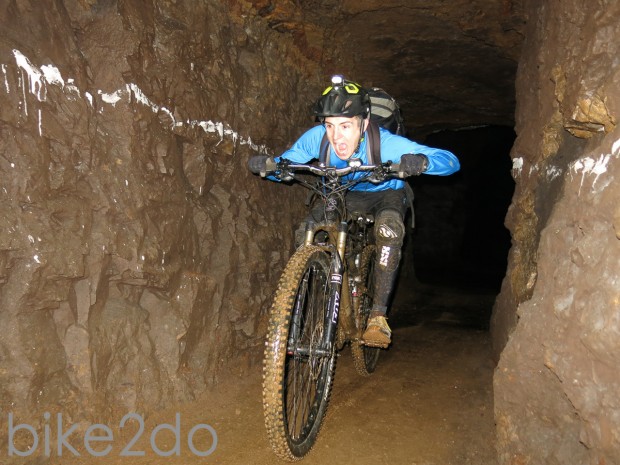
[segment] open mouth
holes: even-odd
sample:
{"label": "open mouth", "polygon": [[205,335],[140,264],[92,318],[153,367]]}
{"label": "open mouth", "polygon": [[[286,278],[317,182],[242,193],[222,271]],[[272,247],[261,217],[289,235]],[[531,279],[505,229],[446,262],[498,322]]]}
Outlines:
{"label": "open mouth", "polygon": [[338,155],[342,156],[346,155],[347,149],[347,145],[345,144],[336,144],[336,146],[335,148]]}

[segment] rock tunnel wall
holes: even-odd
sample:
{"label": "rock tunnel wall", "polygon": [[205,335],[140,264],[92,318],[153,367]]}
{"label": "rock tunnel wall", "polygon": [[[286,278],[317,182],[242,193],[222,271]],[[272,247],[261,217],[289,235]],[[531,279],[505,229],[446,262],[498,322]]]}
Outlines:
{"label": "rock tunnel wall", "polygon": [[495,306],[492,324],[496,353],[501,355],[495,377],[495,404],[500,464],[620,464],[620,376],[617,369],[620,356],[620,189],[617,182],[620,176],[620,129],[617,124],[620,107],[620,69],[618,65],[620,30],[620,3],[612,1],[590,2],[528,2],[527,33],[517,79],[517,138],[512,153],[516,190],[507,218],[513,241],[507,274]]}
{"label": "rock tunnel wall", "polygon": [[93,412],[146,410],[194,397],[223,372],[240,372],[256,361],[261,346],[266,303],[291,248],[291,232],[300,217],[301,192],[295,189],[278,190],[248,173],[245,166],[249,154],[278,152],[309,124],[307,105],[317,84],[314,66],[291,40],[268,28],[240,2],[39,1],[15,0],[0,6],[0,319],[0,410],[26,416],[57,409],[75,421]]}
{"label": "rock tunnel wall", "polygon": [[[250,367],[262,343],[265,304],[288,255],[303,193],[293,188],[269,186],[245,172],[245,161],[252,152],[278,152],[311,123],[306,110],[320,84],[321,30],[312,30],[311,47],[298,23],[286,21],[287,15],[297,13],[293,3],[249,2],[206,2],[69,0],[50,2],[11,0],[0,7],[0,291],[0,410],[28,416],[58,409],[76,421],[93,413],[149,409],[192,398],[223,372]],[[526,40],[517,78],[517,138],[512,154],[516,189],[506,222],[513,235],[508,270],[494,308],[492,330],[499,363],[494,383],[499,455],[503,464],[620,463],[618,340],[620,212],[617,207],[620,134],[616,125],[620,99],[617,65],[620,7],[615,1],[531,2],[524,3],[528,17]]]}

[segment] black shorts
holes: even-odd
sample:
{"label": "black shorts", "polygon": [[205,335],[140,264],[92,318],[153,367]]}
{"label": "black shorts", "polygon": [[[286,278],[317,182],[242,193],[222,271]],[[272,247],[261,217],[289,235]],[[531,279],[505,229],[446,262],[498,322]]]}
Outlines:
{"label": "black shorts", "polygon": [[388,190],[376,192],[356,191],[351,191],[347,192],[345,199],[348,211],[370,214],[376,218],[381,210],[394,210],[400,214],[401,220],[404,219],[408,205],[405,189],[394,190],[389,188]]}
{"label": "black shorts", "polygon": [[[372,215],[375,219],[382,210],[392,210],[397,212],[403,221],[408,205],[407,195],[405,189],[394,190],[389,188],[388,190],[375,192],[359,191],[348,191],[345,195],[346,206],[349,213],[356,214]],[[305,221],[322,222],[325,217],[325,206],[319,203],[311,211]]]}

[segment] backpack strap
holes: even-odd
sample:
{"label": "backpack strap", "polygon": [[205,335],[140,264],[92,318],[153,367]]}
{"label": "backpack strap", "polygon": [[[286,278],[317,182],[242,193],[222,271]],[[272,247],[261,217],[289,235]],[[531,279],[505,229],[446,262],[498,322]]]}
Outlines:
{"label": "backpack strap", "polygon": [[[381,162],[380,133],[378,124],[374,121],[371,120],[366,131],[368,139],[367,142],[367,158],[369,164],[380,164]],[[323,165],[329,165],[330,149],[330,145],[326,133],[325,133],[321,141],[319,152],[319,163]]]}
{"label": "backpack strap", "polygon": [[406,198],[408,202],[411,213],[411,229],[415,229],[415,214],[413,202],[414,202],[414,194],[413,190],[411,186],[408,182],[405,181],[405,188]]}
{"label": "backpack strap", "polygon": [[369,123],[367,131],[368,138],[367,145],[367,156],[369,164],[381,164],[381,157],[380,136],[379,127],[376,122],[371,120]]}
{"label": "backpack strap", "polygon": [[323,136],[320,146],[319,153],[319,163],[323,166],[327,166],[329,163],[330,150],[330,146],[326,132]]}

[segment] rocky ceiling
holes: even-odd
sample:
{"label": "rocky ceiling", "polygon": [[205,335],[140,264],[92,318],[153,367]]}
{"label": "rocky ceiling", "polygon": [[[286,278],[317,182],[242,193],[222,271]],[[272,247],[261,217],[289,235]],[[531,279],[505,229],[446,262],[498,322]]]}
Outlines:
{"label": "rocky ceiling", "polygon": [[278,0],[257,0],[252,2],[259,14],[268,20],[271,27],[281,33],[293,35],[298,45],[309,58],[320,61],[326,74],[341,73],[361,83],[385,88],[399,100],[410,132],[419,135],[446,128],[460,128],[486,124],[513,125],[515,104],[514,83],[525,21],[521,0]]}

